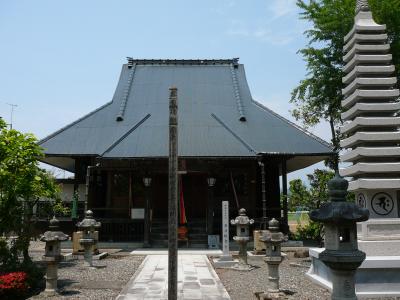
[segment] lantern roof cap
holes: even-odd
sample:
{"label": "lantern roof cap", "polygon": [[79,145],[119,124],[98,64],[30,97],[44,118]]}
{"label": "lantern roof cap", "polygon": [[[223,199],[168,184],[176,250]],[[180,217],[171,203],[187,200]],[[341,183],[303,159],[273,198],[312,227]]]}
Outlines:
{"label": "lantern roof cap", "polygon": [[98,228],[101,226],[101,223],[97,221],[93,218],[93,213],[91,210],[87,210],[85,214],[85,218],[80,222],[77,223],[78,228],[86,229],[93,228],[93,229]]}
{"label": "lantern roof cap", "polygon": [[46,242],[55,241],[64,241],[69,239],[69,236],[58,230],[59,228],[59,223],[58,219],[54,216],[53,217],[49,222],[49,230],[44,233],[40,238],[40,241]]}

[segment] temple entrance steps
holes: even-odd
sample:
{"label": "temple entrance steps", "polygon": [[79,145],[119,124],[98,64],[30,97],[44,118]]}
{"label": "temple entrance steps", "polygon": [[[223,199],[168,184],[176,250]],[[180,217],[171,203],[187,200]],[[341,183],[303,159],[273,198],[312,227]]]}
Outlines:
{"label": "temple entrance steps", "polygon": [[[206,219],[193,219],[188,222],[187,229],[188,227],[189,248],[206,248],[208,243],[207,239],[206,224]],[[156,218],[158,219],[153,219],[151,229],[151,243],[153,247],[167,247],[168,243],[168,220],[166,219]],[[187,247],[186,242],[179,242],[178,246],[183,248]]]}

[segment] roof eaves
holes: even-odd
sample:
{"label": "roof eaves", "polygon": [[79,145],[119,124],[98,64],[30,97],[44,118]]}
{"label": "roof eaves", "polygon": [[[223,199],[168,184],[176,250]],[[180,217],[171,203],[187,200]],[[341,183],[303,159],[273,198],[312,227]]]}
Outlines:
{"label": "roof eaves", "polygon": [[40,145],[45,142],[52,138],[60,133],[76,124],[85,119],[98,112],[99,111],[112,103],[112,101],[109,102],[92,111],[80,118],[69,124],[65,126],[53,133],[38,141],[38,145]]}
{"label": "roof eaves", "polygon": [[253,99],[250,100],[254,103],[254,104],[272,114],[276,117],[280,119],[300,131],[314,139],[324,146],[327,147],[333,151],[333,146],[324,140],[313,134],[301,127],[292,122],[287,119],[276,113],[259,102]]}

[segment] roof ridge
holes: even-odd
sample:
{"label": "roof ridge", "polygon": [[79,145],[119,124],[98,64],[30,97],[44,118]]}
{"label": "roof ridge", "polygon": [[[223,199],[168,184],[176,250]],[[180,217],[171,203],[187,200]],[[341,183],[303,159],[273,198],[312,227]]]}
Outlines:
{"label": "roof ridge", "polygon": [[239,58],[225,59],[134,59],[131,57],[127,57],[129,67],[130,66],[134,65],[132,64],[145,65],[162,64],[167,65],[172,64],[172,65],[176,64],[185,65],[219,65],[223,64],[224,65],[228,65],[232,64],[234,65],[238,65]]}
{"label": "roof ridge", "polygon": [[140,126],[152,115],[149,112],[147,115],[138,122],[133,125],[135,126],[133,126],[119,138],[108,147],[100,156],[102,156],[113,149],[128,136]]}
{"label": "roof ridge", "polygon": [[45,142],[52,138],[63,131],[69,128],[83,120],[88,117],[89,117],[112,103],[114,101],[110,101],[92,111],[72,122],[66,125],[53,133],[38,141],[38,145],[40,145]]}
{"label": "roof ridge", "polygon": [[116,121],[123,121],[126,108],[132,85],[134,78],[136,67],[136,63],[133,64],[133,65],[128,68],[130,70],[127,81],[125,84],[125,88],[123,92],[122,98],[120,104],[120,108],[117,116],[116,117]]}
{"label": "roof ridge", "polygon": [[253,99],[250,100],[256,105],[270,113],[276,117],[287,123],[300,131],[314,139],[323,145],[328,147],[333,150],[332,145],[321,138],[308,131],[300,126],[289,120],[280,115],[267,107],[259,102]]}
{"label": "roof ridge", "polygon": [[219,118],[213,113],[211,113],[211,116],[221,125],[234,137],[244,146],[251,152],[252,152],[255,154],[259,153],[249,144],[245,141],[238,135],[226,124]]}
{"label": "roof ridge", "polygon": [[239,114],[239,120],[243,122],[246,121],[246,117],[244,111],[243,105],[240,93],[239,85],[236,71],[237,69],[237,65],[235,65],[232,63],[231,62],[230,67],[231,74],[233,89],[234,95],[236,102],[237,109]]}

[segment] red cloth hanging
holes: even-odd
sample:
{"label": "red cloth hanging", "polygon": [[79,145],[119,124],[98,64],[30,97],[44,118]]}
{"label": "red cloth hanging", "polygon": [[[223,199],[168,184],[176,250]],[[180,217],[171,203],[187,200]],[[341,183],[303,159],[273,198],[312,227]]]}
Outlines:
{"label": "red cloth hanging", "polygon": [[179,224],[181,225],[185,225],[187,224],[187,220],[186,215],[184,201],[182,178],[180,175],[179,186],[180,193],[179,208]]}

